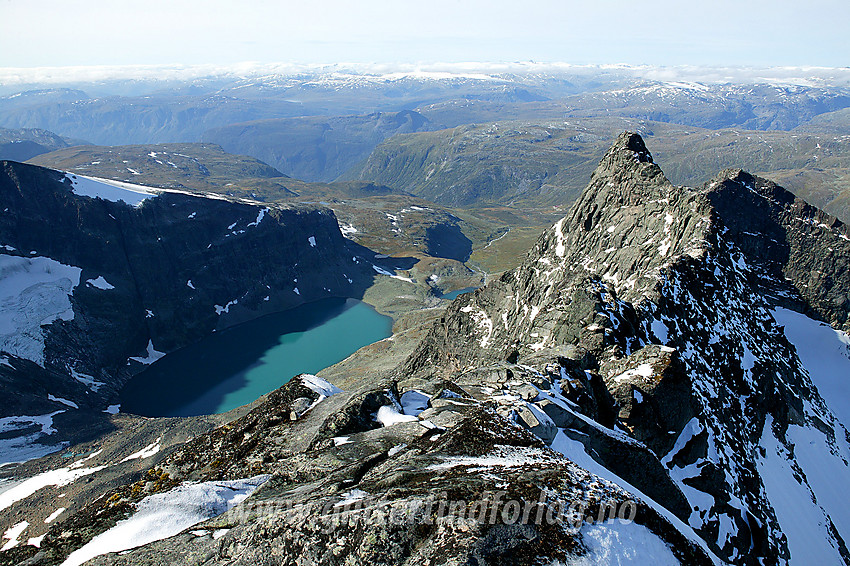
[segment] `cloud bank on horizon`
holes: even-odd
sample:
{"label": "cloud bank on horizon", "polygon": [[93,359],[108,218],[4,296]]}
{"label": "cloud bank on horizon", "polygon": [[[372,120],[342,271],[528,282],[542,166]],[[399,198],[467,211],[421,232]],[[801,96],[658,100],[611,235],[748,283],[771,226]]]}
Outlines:
{"label": "cloud bank on horizon", "polygon": [[431,0],[427,2],[367,0],[325,0],[318,2],[247,0],[237,3],[226,0],[107,0],[68,3],[63,0],[6,0],[0,3],[0,67],[27,68],[37,67],[155,65],[233,65],[243,61],[290,61],[307,64],[347,61],[355,63],[393,63],[485,61],[567,61],[579,64],[627,63],[632,65],[795,66],[846,66],[850,45],[845,23],[850,20],[850,4],[844,0],[812,0],[806,3],[787,0],[718,0],[708,3],[683,3],[678,0],[598,0],[594,2],[555,0]]}
{"label": "cloud bank on horizon", "polygon": [[0,67],[0,90],[8,92],[40,86],[80,85],[126,81],[135,81],[157,83],[173,81],[212,80],[234,81],[267,79],[272,77],[297,79],[304,76],[321,76],[342,80],[348,77],[363,80],[383,81],[410,78],[426,79],[461,78],[480,80],[499,80],[509,75],[567,76],[606,75],[655,81],[712,84],[764,84],[830,87],[850,87],[850,67],[729,67],[686,65],[675,66],[629,65],[579,65],[561,62],[525,62],[503,63],[481,62],[414,64],[375,64],[355,63],[307,64],[246,62],[232,65],[135,65],[44,67],[22,68]]}

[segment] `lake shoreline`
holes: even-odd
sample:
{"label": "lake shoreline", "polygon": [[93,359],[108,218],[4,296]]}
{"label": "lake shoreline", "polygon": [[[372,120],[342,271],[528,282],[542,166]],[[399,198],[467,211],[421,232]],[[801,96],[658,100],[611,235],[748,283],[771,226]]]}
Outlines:
{"label": "lake shoreline", "polygon": [[167,355],[133,377],[120,392],[122,412],[152,417],[194,416],[223,413],[254,401],[263,395],[278,388],[298,373],[316,373],[341,361],[363,347],[392,336],[392,318],[377,312],[371,305],[355,299],[330,298],[305,304],[290,310],[272,314],[214,333],[202,340]]}

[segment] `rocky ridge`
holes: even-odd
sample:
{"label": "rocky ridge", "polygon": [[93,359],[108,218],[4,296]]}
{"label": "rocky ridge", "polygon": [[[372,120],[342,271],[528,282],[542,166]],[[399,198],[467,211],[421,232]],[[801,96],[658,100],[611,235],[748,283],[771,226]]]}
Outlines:
{"label": "rocky ridge", "polygon": [[[735,564],[759,559],[780,562],[788,557],[790,544],[773,509],[763,473],[765,456],[758,447],[774,435],[787,450],[794,450],[788,427],[820,431],[825,455],[836,455],[835,472],[847,476],[847,428],[830,409],[842,401],[821,397],[776,314],[788,309],[848,330],[850,233],[840,221],[810,206],[774,184],[740,171],[725,171],[700,190],[670,185],[637,134],[623,134],[602,160],[589,185],[568,216],[544,233],[522,266],[479,291],[461,296],[406,363],[403,371],[412,376],[480,373],[484,364],[540,368],[549,362],[553,373],[571,377],[573,400],[593,419],[640,442],[638,449],[629,442],[601,449],[584,440],[597,461],[666,506],[692,525],[718,556]],[[844,562],[848,560],[843,535],[833,525],[840,521],[824,509],[823,534]],[[623,453],[648,451],[652,456],[644,466],[622,465]],[[818,498],[817,489],[803,479],[801,488]],[[660,465],[663,474],[647,473]],[[678,507],[682,495],[689,505]]]}

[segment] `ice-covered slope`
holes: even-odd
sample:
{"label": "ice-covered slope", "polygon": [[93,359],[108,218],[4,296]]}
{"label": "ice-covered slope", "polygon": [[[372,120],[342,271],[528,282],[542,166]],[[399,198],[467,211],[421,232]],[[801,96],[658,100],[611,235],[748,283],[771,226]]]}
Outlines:
{"label": "ice-covered slope", "polygon": [[833,413],[846,428],[850,429],[850,338],[847,333],[837,330],[822,322],[816,321],[805,315],[786,308],[778,307],[772,313],[778,324],[782,325],[786,337],[793,344],[802,367],[807,373]]}
{"label": "ice-covered slope", "polygon": [[73,174],[66,174],[66,178],[71,182],[74,194],[95,198],[99,198],[113,202],[121,202],[133,206],[138,206],[145,200],[157,194],[149,188],[128,183]]}
{"label": "ice-covered slope", "polygon": [[[30,255],[29,257],[0,254],[0,350],[8,355],[30,360],[40,365],[44,364],[44,335],[41,327],[59,320],[70,321],[74,315],[70,299],[73,290],[80,282],[81,268],[65,265],[49,258]],[[14,249],[8,246],[5,251],[14,251]]]}

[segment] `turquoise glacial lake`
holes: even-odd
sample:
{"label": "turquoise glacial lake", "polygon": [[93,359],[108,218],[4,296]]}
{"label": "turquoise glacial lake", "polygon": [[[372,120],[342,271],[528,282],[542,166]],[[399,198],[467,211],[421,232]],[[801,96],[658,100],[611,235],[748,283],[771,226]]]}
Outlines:
{"label": "turquoise glacial lake", "polygon": [[353,299],[325,299],[239,325],[213,334],[194,344],[169,354],[132,378],[121,391],[121,412],[150,416],[190,416],[225,412],[248,403],[278,388],[299,373],[315,373],[344,359],[361,347],[391,336],[392,319],[376,312],[371,306]]}

